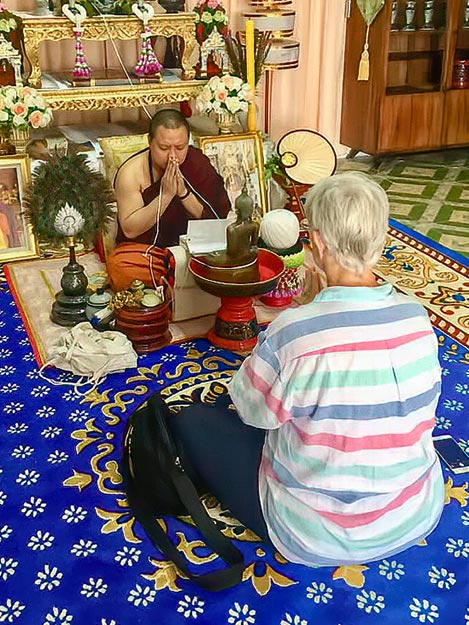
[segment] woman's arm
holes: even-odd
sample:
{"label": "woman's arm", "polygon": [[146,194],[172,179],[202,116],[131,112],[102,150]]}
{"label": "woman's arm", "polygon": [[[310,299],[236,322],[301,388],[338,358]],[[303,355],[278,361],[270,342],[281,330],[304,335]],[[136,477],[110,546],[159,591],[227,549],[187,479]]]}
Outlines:
{"label": "woman's arm", "polygon": [[263,429],[277,429],[286,421],[291,418],[290,412],[284,402],[285,394],[285,389],[281,375],[280,363],[277,357],[270,347],[265,333],[261,333],[258,338],[258,342],[251,355],[243,363],[241,367],[235,374],[229,386],[229,392],[235,406],[241,418],[246,424]]}

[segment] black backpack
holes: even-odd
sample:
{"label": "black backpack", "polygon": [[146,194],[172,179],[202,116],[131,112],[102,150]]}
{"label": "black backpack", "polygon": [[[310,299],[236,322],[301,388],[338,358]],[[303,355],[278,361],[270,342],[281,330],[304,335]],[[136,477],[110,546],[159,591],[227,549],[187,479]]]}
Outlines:
{"label": "black backpack", "polygon": [[[196,488],[184,469],[181,458],[181,450],[175,442],[167,425],[167,419],[172,417],[169,408],[159,393],[155,392],[149,398],[147,402],[130,416],[127,425],[124,440],[121,468],[129,506],[152,542],[168,559],[172,560],[184,575],[203,588],[214,591],[222,590],[235,585],[241,581],[244,568],[243,556],[230,540],[220,532],[200,501]],[[190,515],[198,529],[203,535],[208,546],[222,558],[228,566],[221,570],[199,575],[188,570],[186,560],[170,540],[154,516],[165,516]]]}

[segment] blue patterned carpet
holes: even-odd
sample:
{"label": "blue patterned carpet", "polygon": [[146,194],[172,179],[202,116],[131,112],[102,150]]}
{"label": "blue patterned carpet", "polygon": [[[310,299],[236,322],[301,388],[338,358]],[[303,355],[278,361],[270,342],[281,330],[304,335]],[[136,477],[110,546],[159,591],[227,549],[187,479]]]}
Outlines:
{"label": "blue patterned carpet", "polygon": [[[198,623],[205,625],[415,625],[419,623],[441,625],[469,625],[469,500],[468,476],[452,476],[445,470],[447,502],[440,524],[424,543],[390,559],[361,566],[313,569],[286,563],[279,555],[267,549],[210,500],[206,501],[226,533],[238,540],[247,564],[243,584],[218,594],[206,593],[178,575],[172,564],[162,560],[130,516],[122,490],[118,467],[121,439],[126,418],[154,389],[162,389],[174,409],[195,400],[213,401],[226,392],[226,382],[241,362],[238,356],[215,348],[204,340],[189,342],[139,358],[138,369],[112,375],[85,399],[76,395],[71,387],[52,386],[39,377],[32,349],[7,286],[0,291],[0,568],[0,622],[21,625],[170,625]],[[469,448],[469,351],[437,329],[443,373],[443,391],[437,414],[437,433],[451,433],[464,448]],[[218,565],[200,544],[189,519],[164,519],[167,531],[193,563],[207,571]],[[62,380],[71,379],[64,373],[58,375]]]}

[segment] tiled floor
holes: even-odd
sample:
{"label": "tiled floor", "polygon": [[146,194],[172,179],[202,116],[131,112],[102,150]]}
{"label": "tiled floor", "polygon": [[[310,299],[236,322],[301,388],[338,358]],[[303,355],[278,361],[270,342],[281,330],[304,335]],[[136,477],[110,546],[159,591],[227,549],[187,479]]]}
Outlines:
{"label": "tiled floor", "polygon": [[464,255],[469,257],[469,148],[436,152],[395,156],[384,159],[377,164],[371,156],[360,155],[352,159],[340,159],[338,171],[357,170],[367,172],[381,184],[388,194],[391,207],[391,217],[444,245]]}

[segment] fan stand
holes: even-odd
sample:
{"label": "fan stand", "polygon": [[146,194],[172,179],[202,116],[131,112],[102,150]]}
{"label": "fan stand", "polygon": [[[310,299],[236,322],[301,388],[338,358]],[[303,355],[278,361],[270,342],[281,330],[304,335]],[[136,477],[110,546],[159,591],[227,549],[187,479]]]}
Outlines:
{"label": "fan stand", "polygon": [[273,84],[273,72],[266,67],[264,72],[265,78],[265,85],[264,108],[264,130],[267,135],[270,136],[271,125],[272,111]]}

